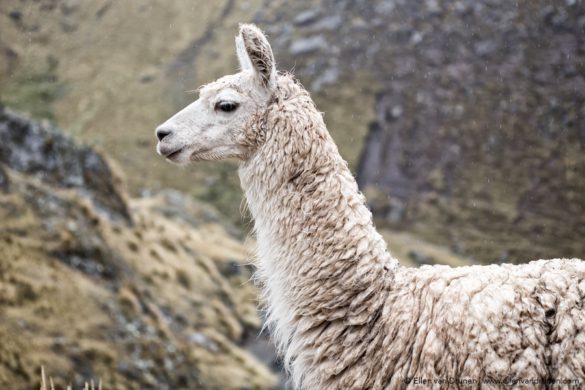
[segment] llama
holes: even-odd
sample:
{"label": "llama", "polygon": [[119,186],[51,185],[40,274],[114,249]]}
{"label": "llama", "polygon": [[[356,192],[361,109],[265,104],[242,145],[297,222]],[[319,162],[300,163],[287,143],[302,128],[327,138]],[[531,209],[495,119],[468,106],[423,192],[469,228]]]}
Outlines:
{"label": "llama", "polygon": [[289,74],[277,73],[271,48],[264,34],[255,25],[241,25],[235,44],[241,71],[202,87],[199,98],[156,129],[158,154],[181,166],[193,161],[233,158],[240,160],[239,176],[255,225],[258,244],[258,272],[267,304],[268,324],[296,389],[388,389],[414,387],[499,388],[513,384],[547,388],[556,383],[565,386],[585,386],[585,262],[578,259],[537,260],[525,265],[496,265],[453,268],[445,266],[402,267],[388,251],[380,234],[376,231],[365,200],[307,91]]}

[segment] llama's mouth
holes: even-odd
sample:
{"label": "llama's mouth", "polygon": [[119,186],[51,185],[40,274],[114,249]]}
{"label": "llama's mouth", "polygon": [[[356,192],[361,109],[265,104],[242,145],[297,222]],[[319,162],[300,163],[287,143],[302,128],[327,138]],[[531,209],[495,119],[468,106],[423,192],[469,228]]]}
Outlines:
{"label": "llama's mouth", "polygon": [[183,147],[172,149],[167,148],[163,145],[159,144],[158,149],[158,153],[162,156],[168,160],[173,161],[173,159],[177,157],[184,149]]}
{"label": "llama's mouth", "polygon": [[179,148],[178,150],[171,152],[170,153],[165,155],[165,158],[169,160],[173,160],[173,158],[179,155],[183,150],[183,148]]}

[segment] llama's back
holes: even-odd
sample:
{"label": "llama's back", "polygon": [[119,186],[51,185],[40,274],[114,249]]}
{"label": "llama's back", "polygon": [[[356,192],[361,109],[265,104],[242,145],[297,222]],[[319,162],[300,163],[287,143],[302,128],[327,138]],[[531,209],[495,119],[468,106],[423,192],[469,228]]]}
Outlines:
{"label": "llama's back", "polygon": [[551,380],[580,381],[581,385],[585,384],[585,262],[577,259],[536,260],[524,265],[499,265],[452,268],[447,266],[424,266],[418,269],[402,268],[396,273],[396,280],[389,297],[384,315],[388,333],[380,350],[384,351],[378,378],[380,384],[391,380],[382,376],[392,373],[391,383],[396,386],[409,380],[413,381],[450,379],[473,385],[475,381],[496,387],[504,386],[503,381],[532,381],[532,385]]}

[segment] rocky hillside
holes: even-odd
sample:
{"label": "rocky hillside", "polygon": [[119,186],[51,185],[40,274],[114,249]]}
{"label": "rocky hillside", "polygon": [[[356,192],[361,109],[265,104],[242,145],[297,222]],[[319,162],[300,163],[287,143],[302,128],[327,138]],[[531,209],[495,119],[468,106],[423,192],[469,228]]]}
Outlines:
{"label": "rocky hillside", "polygon": [[138,199],[129,199],[123,187],[123,181],[108,158],[91,148],[79,146],[48,124],[34,122],[3,108],[0,112],[0,296],[0,389],[29,389],[39,387],[41,365],[51,375],[59,389],[70,383],[79,389],[87,379],[102,379],[105,389],[176,389],[181,388],[232,389],[273,389],[277,384],[277,376],[244,348],[249,339],[255,342],[261,323],[256,308],[257,291],[251,283],[250,248],[239,241],[219,220],[218,214],[211,208],[192,201],[180,193],[169,191]]}

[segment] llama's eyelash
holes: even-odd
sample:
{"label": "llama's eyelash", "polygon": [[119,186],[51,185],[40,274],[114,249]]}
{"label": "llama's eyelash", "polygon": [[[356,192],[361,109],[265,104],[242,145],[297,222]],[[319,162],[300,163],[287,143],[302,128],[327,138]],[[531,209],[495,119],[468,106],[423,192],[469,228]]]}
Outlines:
{"label": "llama's eyelash", "polygon": [[215,111],[220,111],[228,113],[231,112],[235,111],[239,106],[239,104],[235,102],[229,101],[220,101],[216,103],[214,107]]}

